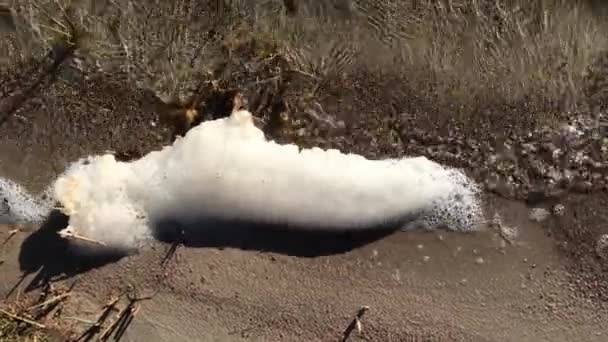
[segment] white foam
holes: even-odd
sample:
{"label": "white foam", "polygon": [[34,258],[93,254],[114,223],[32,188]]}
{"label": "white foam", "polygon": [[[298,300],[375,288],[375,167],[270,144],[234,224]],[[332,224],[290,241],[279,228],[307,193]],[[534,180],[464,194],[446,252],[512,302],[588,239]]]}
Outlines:
{"label": "white foam", "polygon": [[[423,157],[373,161],[355,154],[344,154],[336,150],[306,149],[300,151],[296,145],[282,145],[266,140],[262,131],[255,127],[250,112],[240,111],[227,118],[205,122],[189,131],[187,135],[171,145],[131,162],[118,162],[112,155],[92,156],[74,163],[54,184],[54,198],[63,205],[63,212],[70,216],[70,225],[77,234],[118,247],[137,247],[151,236],[150,226],[168,216],[183,225],[193,224],[203,218],[236,219],[253,222],[287,224],[307,229],[357,229],[370,227],[414,213],[423,213],[428,223],[446,223],[451,230],[471,230],[481,214],[477,200],[477,187],[460,171],[445,168]],[[204,226],[196,227],[204,234]]]}
{"label": "white foam", "polygon": [[48,192],[44,193],[39,196],[35,196],[31,194],[24,188],[18,184],[8,179],[0,178],[0,224],[14,224],[39,223],[45,220],[52,208],[52,198]]}

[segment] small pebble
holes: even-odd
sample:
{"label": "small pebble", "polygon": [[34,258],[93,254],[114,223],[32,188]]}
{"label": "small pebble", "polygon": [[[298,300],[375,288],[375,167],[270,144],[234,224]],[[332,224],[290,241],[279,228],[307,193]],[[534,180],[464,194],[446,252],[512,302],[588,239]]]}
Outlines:
{"label": "small pebble", "polygon": [[430,256],[424,256],[423,258],[423,262],[425,262],[425,263],[429,261],[430,261]]}
{"label": "small pebble", "polygon": [[565,211],[565,209],[564,205],[560,204],[556,204],[553,208],[553,214],[556,216],[563,216]]}
{"label": "small pebble", "polygon": [[399,282],[401,281],[400,271],[401,270],[397,269],[396,268],[395,273],[393,276],[395,280]]}
{"label": "small pebble", "polygon": [[602,234],[598,239],[596,243],[596,252],[599,254],[601,254],[604,250],[608,248],[608,234]]}
{"label": "small pebble", "polygon": [[475,259],[475,263],[479,265],[484,263],[485,262],[483,258],[481,257],[479,257]]}

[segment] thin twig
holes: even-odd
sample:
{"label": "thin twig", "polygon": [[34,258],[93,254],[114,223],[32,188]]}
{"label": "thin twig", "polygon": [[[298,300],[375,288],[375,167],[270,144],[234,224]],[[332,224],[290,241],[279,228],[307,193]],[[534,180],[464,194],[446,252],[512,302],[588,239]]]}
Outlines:
{"label": "thin twig", "polygon": [[141,307],[142,306],[138,304],[137,306],[133,306],[122,321],[117,327],[114,335],[115,341],[119,341],[122,337],[134,319],[136,315],[139,311]]}
{"label": "thin twig", "polygon": [[108,339],[120,322],[124,319],[123,317],[126,313],[127,311],[132,309],[132,304],[129,304],[119,312],[116,317],[117,317],[102,333],[98,339],[100,341],[104,341]]}
{"label": "thin twig", "polygon": [[65,316],[60,317],[63,319],[72,320],[83,323],[93,325],[97,324],[97,322],[80,318],[79,317]]}
{"label": "thin twig", "polygon": [[108,302],[103,306],[101,314],[97,318],[96,322],[95,322],[83,332],[81,336],[75,341],[83,340],[88,341],[100,331],[101,327],[108,317],[120,299],[122,295],[119,296],[115,297]]}
{"label": "thin twig", "polygon": [[4,239],[3,244],[3,245],[9,242],[17,233],[21,231],[19,228],[15,228],[17,229],[13,229],[8,232],[8,236]]}
{"label": "thin twig", "polygon": [[320,81],[321,79],[321,78],[313,74],[299,69],[294,68],[289,70],[288,71],[300,74],[301,75],[308,77],[317,81]]}
{"label": "thin twig", "polygon": [[0,313],[2,313],[11,318],[15,320],[23,322],[39,328],[44,329],[46,328],[46,326],[37,322],[28,319],[23,317],[18,316],[2,309],[0,309]]}
{"label": "thin twig", "polygon": [[69,227],[57,233],[63,238],[71,238],[88,242],[103,246],[106,246],[106,244],[100,241],[99,241],[82,236],[79,235],[75,233],[74,233]]}
{"label": "thin twig", "polygon": [[341,342],[346,342],[351,335],[354,329],[355,330],[356,329],[358,333],[361,333],[361,321],[360,321],[364,314],[369,310],[369,306],[364,306],[359,309],[359,310],[349,325],[345,330]]}
{"label": "thin twig", "polygon": [[70,296],[70,293],[65,293],[54,297],[39,304],[33,306],[27,309],[26,311],[29,311],[38,308],[46,306],[46,305],[61,301],[66,298]]}

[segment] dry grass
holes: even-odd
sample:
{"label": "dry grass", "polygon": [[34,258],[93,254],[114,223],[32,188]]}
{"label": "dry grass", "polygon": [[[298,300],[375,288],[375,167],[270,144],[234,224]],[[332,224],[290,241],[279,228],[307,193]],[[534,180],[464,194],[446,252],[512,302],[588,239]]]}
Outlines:
{"label": "dry grass", "polygon": [[33,297],[23,296],[21,290],[17,288],[17,296],[12,300],[3,302],[0,306],[0,342],[11,341],[19,342],[40,341],[38,342],[64,340],[58,333],[56,323],[43,322],[50,317],[54,317],[62,311],[64,303],[71,296],[70,292],[71,288],[54,288],[53,285],[47,285],[38,295]]}
{"label": "dry grass", "polygon": [[[411,94],[439,106],[472,110],[504,104],[515,105],[523,103],[545,109],[568,110],[589,104],[589,97],[599,104],[604,95],[603,59],[608,46],[608,24],[596,1],[569,0],[386,0],[358,0],[298,1],[297,13],[288,15],[282,0],[245,1],[241,0],[190,0],[168,1],[106,0],[13,0],[10,5],[17,17],[17,25],[29,39],[22,39],[32,52],[72,45],[81,57],[100,71],[125,73],[135,87],[150,90],[166,103],[189,103],[202,82],[225,78],[231,71],[226,65],[237,65],[252,59],[260,61],[279,55],[289,62],[291,69],[309,77],[319,86],[364,70],[402,79],[402,85]],[[245,56],[238,49],[253,42],[256,47]]]}
{"label": "dry grass", "polygon": [[406,86],[442,106],[474,108],[481,105],[514,104],[525,102],[547,108],[566,110],[586,104],[585,91],[589,86],[590,71],[604,55],[608,47],[608,27],[604,17],[587,1],[546,0],[533,2],[508,0],[396,1],[377,2],[360,0],[353,3],[353,15],[328,18],[319,17],[315,20],[274,16],[263,17],[254,24],[256,30],[281,42],[281,49],[294,66],[318,77],[328,77],[328,70],[356,72],[362,68],[386,74],[401,75]]}
{"label": "dry grass", "polygon": [[118,32],[127,53],[124,59],[115,63],[123,68],[136,87],[150,90],[166,103],[176,102],[187,103],[192,98],[202,79],[206,79],[221,64],[218,42],[209,31],[209,9],[205,7],[201,1],[183,0],[168,2],[160,0],[142,2],[138,1],[120,1],[121,22]]}
{"label": "dry grass", "polygon": [[[536,102],[562,109],[569,109],[583,102],[590,69],[604,54],[608,46],[607,24],[589,1],[546,0],[531,2],[520,0],[466,0],[436,1],[426,0],[352,1],[334,0],[323,2],[299,1],[296,17],[286,15],[282,0],[253,1],[198,1],[192,0],[143,2],[130,0],[101,1],[83,0],[15,0],[12,4],[22,30],[33,38],[28,40],[31,49],[51,49],[60,44],[74,46],[94,64],[110,72],[118,70],[126,72],[137,87],[151,89],[165,102],[188,101],[201,78],[211,78],[230,54],[244,40],[268,41],[259,45],[261,57],[279,53],[289,61],[293,68],[321,81],[362,68],[402,75],[410,88],[431,95],[440,104],[471,107],[481,102],[518,103],[522,101]],[[242,32],[248,32],[252,37],[244,37]]]}
{"label": "dry grass", "polygon": [[30,328],[24,328],[22,323],[17,322],[4,318],[0,318],[0,342],[43,342],[48,341],[44,334],[37,331],[35,331]]}
{"label": "dry grass", "polygon": [[608,27],[601,19],[594,16],[588,8],[573,1],[542,1],[538,7],[525,8],[521,5],[508,5],[497,2],[482,9],[473,1],[456,8],[439,7],[426,13],[412,39],[402,44],[405,48],[403,71],[411,74],[417,69],[420,78],[432,80],[432,86],[437,87],[437,93],[443,94],[438,100],[448,103],[467,105],[490,102],[494,99],[510,103],[525,101],[546,104],[565,110],[581,102],[588,70],[598,58],[602,56],[608,46]]}
{"label": "dry grass", "polygon": [[0,342],[44,342],[48,340],[44,333],[38,329],[32,327],[26,323],[23,323],[7,317],[3,315],[0,315]]}
{"label": "dry grass", "polygon": [[109,0],[96,1],[92,0],[12,0],[9,5],[14,17],[20,45],[20,51],[24,54],[38,55],[53,51],[70,50],[70,54],[76,51],[94,65],[96,61],[115,58],[124,52],[116,36],[115,28],[118,12],[115,6],[111,5]]}

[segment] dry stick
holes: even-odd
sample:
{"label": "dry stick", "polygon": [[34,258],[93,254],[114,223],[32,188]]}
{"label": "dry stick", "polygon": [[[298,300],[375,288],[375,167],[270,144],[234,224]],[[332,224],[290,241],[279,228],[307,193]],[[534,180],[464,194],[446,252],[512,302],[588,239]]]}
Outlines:
{"label": "dry stick", "polygon": [[343,339],[342,337],[341,342],[346,342],[352,333],[352,331],[356,329],[360,334],[361,332],[361,323],[360,321],[364,314],[369,310],[369,306],[364,306],[359,309],[359,310],[356,315],[351,322],[344,332],[343,335]]}
{"label": "dry stick", "polygon": [[66,229],[65,229],[57,233],[63,238],[71,238],[88,242],[102,246],[106,246],[106,244],[102,242],[82,236],[81,236]]}
{"label": "dry stick", "polygon": [[114,307],[119,300],[120,300],[120,296],[118,296],[113,299],[112,298],[109,302],[104,305],[102,309],[106,309]]}
{"label": "dry stick", "polygon": [[43,307],[50,304],[61,301],[71,295],[70,293],[65,293],[60,295],[59,295],[45,301],[39,304],[29,307],[29,308],[25,310],[28,311],[38,308]]}
{"label": "dry stick", "polygon": [[[126,326],[129,324],[132,319],[131,315],[132,316],[136,310],[135,304],[135,300],[132,300],[125,308],[118,313],[115,320],[107,327],[97,341],[104,341],[108,339],[114,332],[122,331],[126,330]],[[137,312],[139,309],[138,305]]]}
{"label": "dry stick", "polygon": [[93,325],[95,325],[97,322],[80,318],[78,317],[67,316],[63,316],[60,318],[68,320],[72,320],[83,323]]}
{"label": "dry stick", "polygon": [[171,246],[161,262],[160,266],[165,266],[168,262],[175,254],[177,250],[177,249],[182,243],[178,241],[174,242],[173,242]]}
{"label": "dry stick", "polygon": [[130,303],[117,314],[117,318],[105,329],[98,339],[98,341],[103,341],[107,340],[118,325],[124,318],[123,318],[127,311],[132,309],[132,304]]}
{"label": "dry stick", "polygon": [[11,238],[13,238],[17,233],[21,231],[19,228],[15,228],[17,229],[13,229],[9,231],[8,230],[8,235],[3,242],[3,245],[9,242]]}
{"label": "dry stick", "polygon": [[130,312],[128,313],[126,318],[122,320],[122,321],[116,329],[114,336],[115,341],[119,341],[122,337],[134,319],[136,315],[139,311],[141,307],[141,305],[136,305],[138,306],[132,308]]}
{"label": "dry stick", "polygon": [[292,72],[295,73],[308,77],[317,81],[320,82],[320,78],[317,76],[311,73],[298,69],[293,68],[293,69],[288,70],[288,72]]}
{"label": "dry stick", "polygon": [[[98,332],[101,326],[105,321],[110,314],[116,304],[120,299],[121,296],[118,296],[111,300],[103,306],[101,314],[97,318],[96,322],[94,322],[91,326],[86,329],[76,341],[80,341],[80,340],[84,339],[88,341]],[[81,319],[76,319],[79,320]]]}
{"label": "dry stick", "polygon": [[168,262],[175,254],[180,245],[185,245],[185,232],[183,228],[179,227],[176,228],[179,229],[179,238],[174,241],[161,261],[161,266],[165,266]]}
{"label": "dry stick", "polygon": [[129,297],[129,302],[126,307],[119,312],[115,321],[113,322],[107,327],[97,341],[104,341],[108,339],[116,331],[115,337],[124,334],[126,329],[133,319],[135,315],[140,309],[140,305],[135,306],[136,303],[145,300],[151,299],[155,295],[146,296],[133,298]]}
{"label": "dry stick", "polygon": [[20,321],[39,328],[44,329],[46,328],[46,326],[42,324],[36,322],[23,317],[18,316],[2,309],[0,309],[0,313],[2,313],[11,318],[15,320]]}
{"label": "dry stick", "polygon": [[120,297],[116,297],[104,305],[102,309],[102,312],[97,319],[94,325],[95,326],[101,326],[101,325],[107,316],[109,312],[113,309],[120,299]]}

